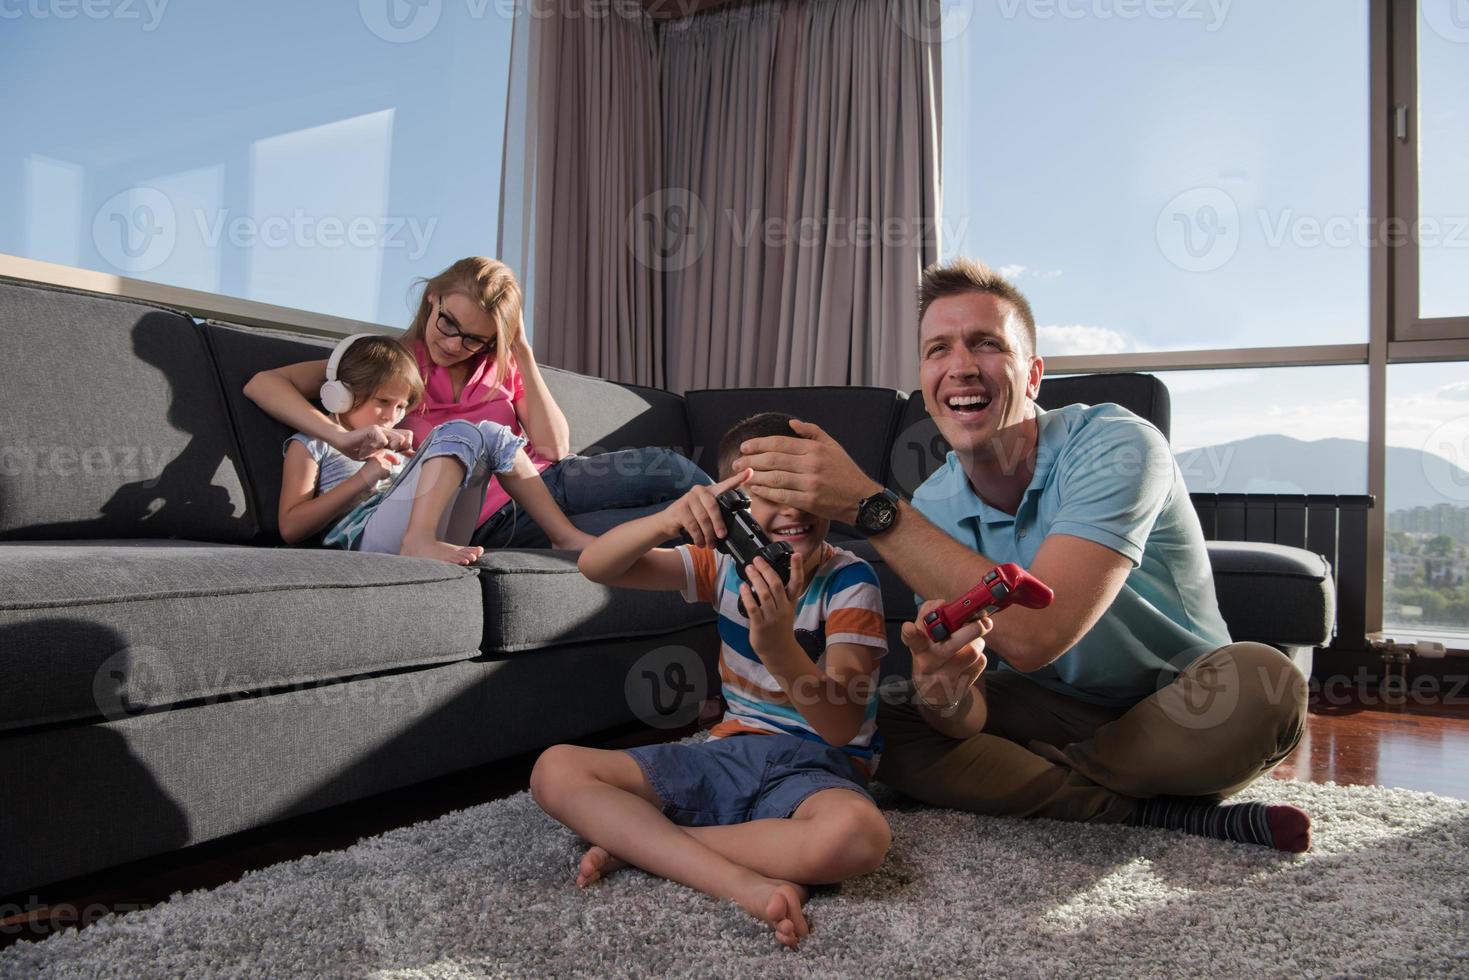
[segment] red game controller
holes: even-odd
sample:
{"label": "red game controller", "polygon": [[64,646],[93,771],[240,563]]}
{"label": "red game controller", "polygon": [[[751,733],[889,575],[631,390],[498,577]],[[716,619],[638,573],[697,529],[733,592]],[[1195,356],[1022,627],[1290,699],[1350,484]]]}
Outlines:
{"label": "red game controller", "polygon": [[985,615],[990,615],[1016,603],[1029,608],[1044,608],[1050,604],[1054,596],[1053,590],[1015,563],[1007,563],[997,566],[985,575],[981,581],[964,595],[925,616],[924,624],[929,637],[935,642],[944,642],[964,624]]}

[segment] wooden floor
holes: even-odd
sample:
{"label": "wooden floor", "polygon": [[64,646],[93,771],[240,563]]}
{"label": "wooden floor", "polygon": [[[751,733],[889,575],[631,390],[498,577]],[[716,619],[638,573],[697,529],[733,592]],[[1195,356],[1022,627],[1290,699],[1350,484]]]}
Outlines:
{"label": "wooden floor", "polygon": [[[0,948],[22,940],[38,940],[56,929],[88,924],[110,911],[129,912],[162,901],[175,892],[215,887],[272,864],[330,850],[346,848],[362,838],[521,791],[527,787],[534,756],[523,756],[485,767],[101,873],[0,899]],[[1469,799],[1469,683],[1456,692],[1452,683],[1442,683],[1432,692],[1422,685],[1401,698],[1383,698],[1376,688],[1324,693],[1314,699],[1303,744],[1273,775],[1306,781],[1396,787]],[[667,732],[626,731],[598,741],[608,747],[627,747],[668,738]]]}

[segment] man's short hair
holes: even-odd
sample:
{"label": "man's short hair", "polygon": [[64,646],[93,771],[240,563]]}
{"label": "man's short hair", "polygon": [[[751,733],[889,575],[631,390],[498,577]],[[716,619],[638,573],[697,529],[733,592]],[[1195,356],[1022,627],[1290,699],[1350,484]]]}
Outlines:
{"label": "man's short hair", "polygon": [[923,270],[918,293],[918,311],[920,324],[929,307],[939,299],[971,292],[987,293],[1009,303],[1021,322],[1023,338],[1030,356],[1036,353],[1036,330],[1034,316],[1028,300],[1015,286],[998,272],[982,262],[960,258],[946,263],[936,263]]}
{"label": "man's short hair", "polygon": [[799,437],[790,424],[794,417],[787,414],[775,412],[763,412],[743,419],[731,427],[720,440],[717,455],[719,479],[723,480],[732,475],[732,462],[740,456],[740,447],[747,440],[776,436]]}

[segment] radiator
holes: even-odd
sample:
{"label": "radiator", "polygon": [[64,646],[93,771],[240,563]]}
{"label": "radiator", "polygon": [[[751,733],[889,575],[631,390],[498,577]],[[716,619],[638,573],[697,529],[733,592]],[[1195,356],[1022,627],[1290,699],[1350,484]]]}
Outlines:
{"label": "radiator", "polygon": [[1193,493],[1191,497],[1207,540],[1272,543],[1302,548],[1326,557],[1332,569],[1337,598],[1336,633],[1330,648],[1360,651],[1365,647],[1366,623],[1367,537],[1368,512],[1375,502],[1370,495],[1306,495],[1222,493]]}

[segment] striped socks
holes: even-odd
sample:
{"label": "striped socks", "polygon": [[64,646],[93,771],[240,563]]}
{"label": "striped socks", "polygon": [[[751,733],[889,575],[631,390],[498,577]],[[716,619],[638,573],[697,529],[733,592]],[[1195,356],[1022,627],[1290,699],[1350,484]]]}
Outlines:
{"label": "striped socks", "polygon": [[1310,816],[1295,806],[1257,802],[1222,804],[1208,800],[1183,797],[1159,797],[1140,801],[1128,821],[1131,825],[1179,831],[1212,838],[1269,847],[1293,853],[1304,853],[1310,846]]}

